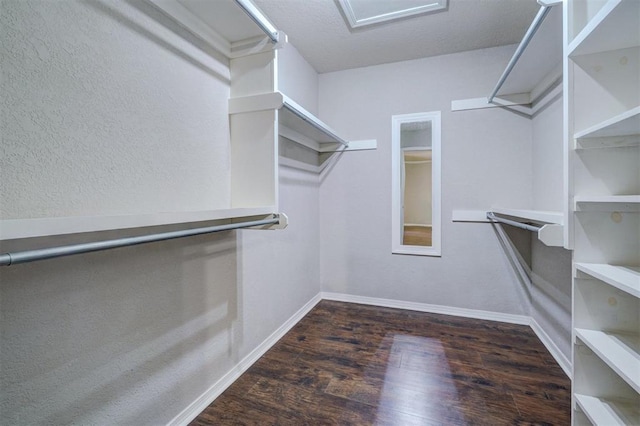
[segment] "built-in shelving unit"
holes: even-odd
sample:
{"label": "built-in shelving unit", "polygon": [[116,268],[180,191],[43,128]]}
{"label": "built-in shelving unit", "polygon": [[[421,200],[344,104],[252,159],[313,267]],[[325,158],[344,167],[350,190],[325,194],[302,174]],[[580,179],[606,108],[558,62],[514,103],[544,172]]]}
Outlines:
{"label": "built-in shelving unit", "polygon": [[640,15],[640,3],[636,0],[570,0],[565,5],[565,101],[567,180],[567,237],[574,250],[573,305],[573,424],[619,425],[640,424],[640,347],[638,334],[640,330]]}
{"label": "built-in shelving unit", "polygon": [[[563,234],[563,214],[560,212],[533,210],[507,209],[503,208],[493,208],[490,213],[492,214],[491,219],[501,221],[500,217],[507,219],[506,223],[510,225],[517,226],[521,223],[525,228],[536,232],[537,238],[547,246],[561,247],[564,243]],[[537,226],[531,227],[527,226],[534,223]],[[489,212],[484,214],[489,215]]]}

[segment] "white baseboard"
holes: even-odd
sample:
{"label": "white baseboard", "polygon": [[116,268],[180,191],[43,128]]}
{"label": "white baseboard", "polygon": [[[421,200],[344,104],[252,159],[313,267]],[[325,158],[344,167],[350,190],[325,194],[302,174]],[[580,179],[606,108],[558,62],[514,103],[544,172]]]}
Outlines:
{"label": "white baseboard", "polygon": [[187,425],[201,413],[205,409],[267,351],[321,301],[321,294],[318,293],[257,347],[245,357],[226,374],[167,424],[170,426],[178,426]]}
{"label": "white baseboard", "polygon": [[537,322],[534,318],[530,318],[530,326],[534,332],[541,341],[557,362],[563,370],[567,376],[571,379],[572,377],[572,366],[571,362],[558,347],[544,330]]}
{"label": "white baseboard", "polygon": [[366,297],[339,293],[323,292],[321,294],[323,300],[329,300],[363,304],[384,307],[394,308],[424,312],[487,320],[523,325],[529,325],[531,320],[528,316],[508,314],[488,311],[470,309],[420,303],[389,299]]}

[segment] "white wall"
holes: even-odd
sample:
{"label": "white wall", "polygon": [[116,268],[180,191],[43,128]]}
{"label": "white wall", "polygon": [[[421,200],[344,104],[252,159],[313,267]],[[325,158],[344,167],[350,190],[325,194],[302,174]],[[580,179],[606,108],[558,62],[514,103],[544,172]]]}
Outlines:
{"label": "white wall", "polygon": [[319,82],[318,75],[314,69],[306,61],[292,44],[287,44],[277,51],[278,61],[278,90],[280,91],[314,115],[318,115],[318,96]]}
{"label": "white wall", "polygon": [[[167,424],[319,292],[319,191],[317,177],[285,168],[280,175],[281,210],[290,216],[290,226],[284,231],[236,231],[12,266],[0,269],[0,424]],[[189,43],[198,43],[140,2],[48,2],[15,0],[0,2],[2,41],[2,127],[11,130],[1,147],[12,151],[1,172],[23,186],[20,198],[5,186],[0,187],[4,218],[48,215],[203,209],[218,205],[219,177],[227,183],[228,122],[226,107],[230,84],[209,68],[228,74],[226,62],[204,54]],[[97,235],[62,237],[2,244],[3,251],[23,245],[55,244],[125,235],[122,231]],[[121,152],[128,164],[115,165],[108,148]],[[138,93],[145,92],[144,109],[135,104]],[[161,20],[180,36],[155,22]],[[42,133],[28,137],[42,125]]]}
{"label": "white wall", "polygon": [[[562,248],[548,247],[541,243],[536,238],[532,238],[531,253],[532,286],[531,291],[531,315],[552,339],[567,358],[571,360],[571,252]],[[538,210],[563,211],[563,122],[562,97],[559,97],[532,118],[532,138],[533,208]]]}
{"label": "white wall", "polygon": [[[321,231],[321,281],[323,290],[328,291],[517,314],[525,314],[528,305],[492,228],[489,224],[451,223],[452,209],[487,209],[493,205],[523,206],[531,204],[531,125],[529,119],[501,109],[482,110],[451,113],[451,100],[487,96],[513,52],[514,46],[509,46],[331,73],[320,75],[320,118],[350,139],[377,138],[378,150],[345,153],[323,182],[320,189]],[[442,257],[391,255],[391,115],[424,112],[442,110]]]}

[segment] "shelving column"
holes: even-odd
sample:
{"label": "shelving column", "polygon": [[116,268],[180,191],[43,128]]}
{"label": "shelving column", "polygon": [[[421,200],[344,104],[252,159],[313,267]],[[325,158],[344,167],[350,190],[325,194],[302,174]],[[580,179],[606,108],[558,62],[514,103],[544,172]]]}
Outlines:
{"label": "shelving column", "polygon": [[565,144],[567,151],[567,203],[568,219],[566,240],[573,251],[573,424],[624,425],[640,424],[640,94],[640,0],[569,0],[565,5],[565,37],[564,57],[565,83]]}

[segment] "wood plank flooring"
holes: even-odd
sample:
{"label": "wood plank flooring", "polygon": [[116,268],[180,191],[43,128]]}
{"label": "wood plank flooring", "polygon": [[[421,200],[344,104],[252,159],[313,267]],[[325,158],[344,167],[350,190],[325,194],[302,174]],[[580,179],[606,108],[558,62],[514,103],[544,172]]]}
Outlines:
{"label": "wood plank flooring", "polygon": [[193,421],[192,425],[564,425],[570,424],[570,381],[529,327],[495,322],[329,301],[322,301],[269,351]]}

